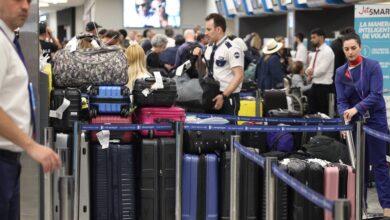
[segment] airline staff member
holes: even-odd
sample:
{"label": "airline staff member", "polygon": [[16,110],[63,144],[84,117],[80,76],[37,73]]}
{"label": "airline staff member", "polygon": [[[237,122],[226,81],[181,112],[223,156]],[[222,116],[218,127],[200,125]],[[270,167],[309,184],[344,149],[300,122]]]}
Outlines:
{"label": "airline staff member", "polygon": [[42,165],[45,172],[52,171],[60,166],[60,158],[50,148],[40,145],[31,138],[32,128],[33,111],[31,99],[32,95],[31,86],[29,90],[28,74],[24,63],[24,59],[17,36],[15,35],[14,30],[22,26],[27,19],[31,1],[29,0],[1,0],[0,3],[0,219],[9,220],[18,220],[20,213],[20,184],[19,180],[21,170],[20,159],[21,152],[25,150],[28,155]]}
{"label": "airline staff member", "polygon": [[240,107],[239,93],[241,89],[242,83],[244,76],[243,65],[244,67],[244,60],[243,51],[237,46],[229,40],[225,34],[226,28],[226,20],[219,14],[213,13],[206,16],[206,35],[209,39],[209,45],[206,49],[205,56],[209,72],[211,72],[215,80],[220,81],[220,89],[221,93],[214,98],[215,106],[215,113],[220,114],[237,115]]}
{"label": "airline staff member", "polygon": [[[336,70],[336,75],[335,82],[337,94],[337,103],[339,114],[344,116],[345,121],[355,120],[359,116],[367,118],[367,126],[380,132],[387,133],[388,128],[387,124],[386,107],[383,95],[383,76],[379,62],[365,58],[360,55],[361,49],[361,41],[358,35],[351,33],[343,37],[343,50],[347,58],[348,62]],[[384,210],[384,215],[390,218],[390,182],[389,171],[386,160],[386,142],[369,135],[366,136],[366,174],[365,195],[367,191],[368,171],[369,164],[373,166],[372,167],[380,204]]]}

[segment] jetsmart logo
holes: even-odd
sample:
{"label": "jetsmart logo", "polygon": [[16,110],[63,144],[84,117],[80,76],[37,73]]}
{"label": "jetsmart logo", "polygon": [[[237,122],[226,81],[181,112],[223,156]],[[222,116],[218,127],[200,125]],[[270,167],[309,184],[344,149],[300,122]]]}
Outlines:
{"label": "jetsmart logo", "polygon": [[390,15],[390,10],[388,7],[387,9],[379,8],[362,7],[362,8],[359,12],[358,10],[358,14],[363,15]]}

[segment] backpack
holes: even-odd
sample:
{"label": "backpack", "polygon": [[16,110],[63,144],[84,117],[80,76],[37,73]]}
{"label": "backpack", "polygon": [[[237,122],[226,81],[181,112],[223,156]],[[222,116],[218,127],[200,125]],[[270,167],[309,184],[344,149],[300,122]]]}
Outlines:
{"label": "backpack", "polygon": [[191,62],[191,67],[186,71],[189,77],[192,78],[198,78],[198,71],[196,68],[196,64],[195,64],[198,58],[198,56],[193,54],[194,49],[198,47],[201,48],[203,48],[196,42],[188,42],[187,41],[188,45],[185,49],[184,53],[183,54],[183,59],[181,60],[185,61],[190,60]]}

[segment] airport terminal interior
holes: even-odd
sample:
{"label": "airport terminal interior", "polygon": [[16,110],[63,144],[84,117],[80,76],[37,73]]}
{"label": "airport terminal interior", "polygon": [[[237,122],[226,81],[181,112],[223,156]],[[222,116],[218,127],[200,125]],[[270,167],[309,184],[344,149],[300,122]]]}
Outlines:
{"label": "airport terminal interior", "polygon": [[[390,0],[30,0],[0,0],[0,44],[5,46],[8,32],[17,31],[24,56],[17,51],[26,68],[33,87],[31,116],[36,142],[52,149],[61,161],[59,166],[52,165],[52,172],[43,172],[42,165],[25,152],[21,153],[20,196],[20,218],[2,218],[9,215],[0,201],[0,220],[227,220],[329,220],[390,219],[390,140],[388,123],[390,119]],[[7,28],[5,2],[27,2],[29,15],[23,26],[15,30]],[[11,120],[17,113],[8,112],[4,75],[9,69],[0,68],[0,115],[9,113]],[[13,155],[16,143],[5,142],[5,127],[0,127],[0,161]],[[6,56],[4,47],[0,46],[1,60]],[[1,67],[7,63],[0,60]]]}

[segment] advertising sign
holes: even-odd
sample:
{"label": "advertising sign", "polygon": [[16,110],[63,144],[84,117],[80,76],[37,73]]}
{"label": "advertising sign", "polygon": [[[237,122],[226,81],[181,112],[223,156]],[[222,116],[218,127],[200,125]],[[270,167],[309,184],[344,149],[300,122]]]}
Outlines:
{"label": "advertising sign", "polygon": [[[362,42],[362,55],[365,57],[376,60],[379,62],[382,69],[384,81],[384,91],[390,91],[390,5],[386,4],[375,4],[365,5],[355,5],[355,18],[354,25],[356,32],[360,35]],[[385,93],[386,96],[390,96],[390,93]]]}

